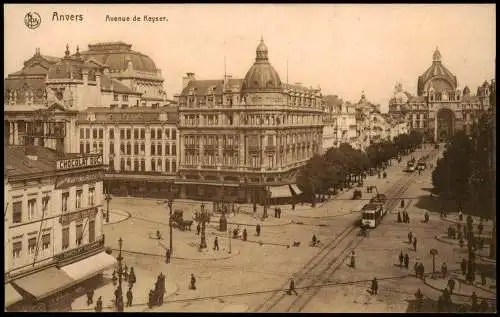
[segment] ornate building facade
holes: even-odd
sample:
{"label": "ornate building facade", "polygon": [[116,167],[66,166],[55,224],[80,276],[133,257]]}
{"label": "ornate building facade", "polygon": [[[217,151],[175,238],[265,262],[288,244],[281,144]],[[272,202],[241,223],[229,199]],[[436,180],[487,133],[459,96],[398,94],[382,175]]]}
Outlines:
{"label": "ornate building facade", "polygon": [[15,145],[31,144],[47,147],[63,153],[102,153],[108,170],[105,176],[105,187],[114,194],[133,195],[147,194],[148,188],[159,195],[171,189],[177,169],[178,157],[177,110],[166,98],[160,71],[148,56],[131,50],[131,45],[119,42],[89,45],[89,51],[70,53],[68,46],[63,58],[43,56],[37,48],[34,56],[25,62],[22,70],[8,76],[5,81],[4,120],[4,144]]}
{"label": "ornate building facade", "polygon": [[179,178],[177,182],[181,187],[181,196],[195,198],[218,199],[214,197],[231,197],[235,200],[261,202],[269,195],[273,198],[287,197],[298,193],[294,181],[297,171],[311,156],[321,151],[323,125],[322,120],[323,112],[320,90],[282,83],[278,74],[269,62],[267,47],[262,40],[257,48],[255,61],[243,79],[234,79],[228,76],[221,80],[196,80],[193,73],[188,73],[184,81],[184,88],[178,96],[179,112],[180,155]]}
{"label": "ornate building facade", "polygon": [[401,84],[396,85],[394,95],[389,104],[389,113],[405,119],[408,123],[411,130],[422,132],[428,140],[443,141],[459,130],[464,130],[469,133],[473,123],[477,117],[479,112],[486,110],[489,106],[490,83],[485,82],[477,91],[477,95],[472,95],[470,90],[467,86],[460,90],[457,79],[443,64],[440,52],[437,48],[433,54],[433,60],[431,65],[418,79],[417,95],[414,96],[404,90]]}

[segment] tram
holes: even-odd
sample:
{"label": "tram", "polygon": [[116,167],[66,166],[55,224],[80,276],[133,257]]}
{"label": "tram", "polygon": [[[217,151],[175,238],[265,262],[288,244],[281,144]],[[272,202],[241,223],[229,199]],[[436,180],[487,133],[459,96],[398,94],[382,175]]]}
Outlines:
{"label": "tram", "polygon": [[382,204],[376,203],[371,203],[364,205],[361,211],[362,212],[361,227],[364,228],[376,228],[381,221],[383,216],[383,208]]}

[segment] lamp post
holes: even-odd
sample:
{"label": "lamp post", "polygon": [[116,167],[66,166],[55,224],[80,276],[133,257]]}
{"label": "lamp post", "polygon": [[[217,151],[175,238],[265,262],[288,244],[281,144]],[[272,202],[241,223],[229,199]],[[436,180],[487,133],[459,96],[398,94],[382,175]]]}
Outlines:
{"label": "lamp post", "polygon": [[167,206],[169,210],[169,244],[170,254],[173,255],[173,239],[172,220],[172,213],[173,201],[173,197],[168,197],[164,202]]}
{"label": "lamp post", "polygon": [[231,230],[232,229],[228,228],[228,235],[229,245],[229,249],[228,253],[230,254],[232,253],[231,246]]}
{"label": "lamp post", "polygon": [[201,206],[201,211],[200,218],[202,225],[201,229],[201,233],[200,250],[203,249],[207,248],[207,246],[205,232],[207,217],[207,211],[206,213],[203,203]]}
{"label": "lamp post", "polygon": [[106,192],[105,201],[106,199],[107,206],[106,219],[106,223],[109,223],[110,220],[109,215],[109,204],[112,198],[111,197],[108,192]]}
{"label": "lamp post", "polygon": [[123,241],[121,237],[118,241],[119,245],[119,254],[117,259],[118,261],[118,279],[119,283],[117,291],[115,293],[115,302],[116,308],[118,312],[123,312],[123,304],[122,283],[122,277],[123,273],[122,262],[123,259],[122,254],[122,245]]}

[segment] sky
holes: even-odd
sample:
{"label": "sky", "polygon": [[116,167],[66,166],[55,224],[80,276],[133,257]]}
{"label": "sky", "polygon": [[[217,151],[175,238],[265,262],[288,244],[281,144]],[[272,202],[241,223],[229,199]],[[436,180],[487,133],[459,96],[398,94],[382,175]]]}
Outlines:
{"label": "sky", "polygon": [[[404,89],[416,95],[417,78],[431,65],[434,50],[439,47],[444,65],[457,76],[459,87],[469,86],[473,93],[484,81],[494,79],[496,51],[496,9],[494,4],[373,4],[344,5],[332,4],[124,4],[117,5],[107,4],[10,4],[4,6],[4,76],[21,69],[24,61],[33,56],[36,48],[40,48],[41,54],[62,57],[67,43],[73,54],[78,47],[85,51],[88,44],[103,42],[121,41],[132,44],[132,49],[148,55],[162,71],[169,99],[182,90],[182,78],[186,72],[194,72],[197,79],[222,79],[225,72],[236,78],[243,78],[255,60],[255,50],[262,36],[269,50],[269,60],[279,74],[282,82],[301,83],[307,86],[321,87],[323,94],[337,94],[341,99],[357,102],[363,91],[368,100],[386,109],[397,82],[401,82]],[[42,21],[37,29],[26,28],[24,16],[29,12],[38,12]],[[82,21],[53,21],[54,11],[59,15],[82,15]],[[166,17],[167,21],[133,21],[134,15],[143,19],[144,15],[155,17]],[[105,21],[107,17],[130,17],[130,22]]]}

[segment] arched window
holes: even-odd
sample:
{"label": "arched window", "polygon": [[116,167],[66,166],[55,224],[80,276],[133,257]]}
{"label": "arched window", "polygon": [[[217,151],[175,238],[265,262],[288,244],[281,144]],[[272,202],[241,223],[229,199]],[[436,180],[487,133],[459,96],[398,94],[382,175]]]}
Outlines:
{"label": "arched window", "polygon": [[139,169],[139,161],[138,159],[134,159],[134,171],[138,171]]}

